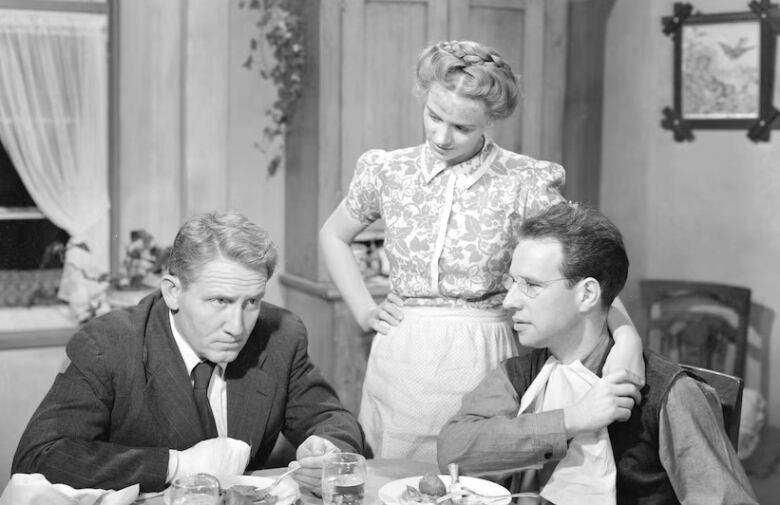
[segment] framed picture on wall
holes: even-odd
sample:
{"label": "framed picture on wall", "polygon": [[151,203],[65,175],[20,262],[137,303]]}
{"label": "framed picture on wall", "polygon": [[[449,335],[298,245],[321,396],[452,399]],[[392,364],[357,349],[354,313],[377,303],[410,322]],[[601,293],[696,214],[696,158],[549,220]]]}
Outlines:
{"label": "framed picture on wall", "polygon": [[773,105],[775,82],[775,61],[777,29],[780,25],[780,12],[776,6],[764,0],[749,3],[750,10],[743,12],[704,14],[694,12],[691,4],[675,3],[673,16],[663,18],[664,33],[672,37],[674,56],[673,89],[674,105],[664,109],[663,127],[672,130],[676,141],[690,141],[694,140],[693,129],[747,129],[749,138],[755,141],[767,141],[772,128],[780,127],[780,113]]}

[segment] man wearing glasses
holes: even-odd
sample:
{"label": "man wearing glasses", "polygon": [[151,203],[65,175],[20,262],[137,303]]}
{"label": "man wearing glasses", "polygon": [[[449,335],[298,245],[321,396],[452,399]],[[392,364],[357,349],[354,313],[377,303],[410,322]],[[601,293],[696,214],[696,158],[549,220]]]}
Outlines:
{"label": "man wearing glasses", "polygon": [[[535,349],[528,355],[507,359],[463,399],[460,411],[443,427],[438,439],[438,461],[441,468],[454,461],[469,475],[513,476],[512,490],[538,490],[546,503],[610,504],[621,503],[751,504],[758,503],[723,427],[721,406],[713,389],[685,374],[678,365],[645,350],[646,386],[640,389],[641,380],[626,370],[601,377],[601,370],[612,343],[606,322],[608,307],[624,285],[628,271],[628,260],[619,230],[598,211],[562,202],[519,224],[519,238],[505,282],[508,291],[503,305],[510,311],[521,344]],[[532,468],[535,472],[518,472]]]}

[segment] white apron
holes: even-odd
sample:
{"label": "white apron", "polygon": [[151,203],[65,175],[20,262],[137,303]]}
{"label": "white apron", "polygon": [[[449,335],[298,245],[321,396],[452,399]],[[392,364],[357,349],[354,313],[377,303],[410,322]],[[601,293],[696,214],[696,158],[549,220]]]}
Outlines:
{"label": "white apron", "polygon": [[404,320],[386,335],[378,334],[374,337],[368,362],[360,409],[359,420],[366,433],[367,439],[377,458],[401,458],[436,463],[436,437],[446,421],[459,410],[462,396],[476,387],[485,376],[503,360],[517,354],[517,342],[509,320],[503,309],[483,309],[440,307],[403,307]]}

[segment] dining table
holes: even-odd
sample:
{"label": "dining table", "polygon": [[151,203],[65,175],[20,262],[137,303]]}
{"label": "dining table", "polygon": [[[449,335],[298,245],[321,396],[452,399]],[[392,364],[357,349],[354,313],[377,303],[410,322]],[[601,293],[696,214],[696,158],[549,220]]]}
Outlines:
{"label": "dining table", "polygon": [[[367,471],[366,476],[364,505],[383,505],[377,493],[381,487],[390,482],[400,479],[424,475],[428,473],[439,473],[436,464],[402,459],[383,459],[367,459],[366,464]],[[299,500],[300,505],[322,505],[322,499],[309,491],[301,488],[300,492],[301,496]],[[276,478],[289,469],[287,467],[258,470],[249,475]],[[136,503],[143,503],[143,505],[166,505],[163,496],[156,496]]]}
{"label": "dining table", "polygon": [[[366,475],[364,505],[383,505],[377,493],[381,487],[390,482],[399,479],[432,473],[439,473],[438,468],[435,464],[403,459],[366,459]],[[322,499],[307,490],[301,489],[301,505],[322,505]],[[273,468],[254,472],[253,475],[265,476],[275,478],[288,468]]]}

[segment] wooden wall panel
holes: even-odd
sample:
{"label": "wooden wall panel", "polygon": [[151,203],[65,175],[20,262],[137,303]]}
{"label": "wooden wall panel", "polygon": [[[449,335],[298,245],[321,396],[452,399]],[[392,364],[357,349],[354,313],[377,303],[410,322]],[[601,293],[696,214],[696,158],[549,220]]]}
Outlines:
{"label": "wooden wall panel", "polygon": [[[527,78],[525,74],[525,59],[526,21],[527,13],[526,6],[521,3],[513,7],[475,2],[468,2],[469,5],[453,9],[452,39],[473,40],[492,46],[507,59],[515,74],[523,75],[523,83]],[[489,134],[502,147],[517,152],[523,152],[523,103],[521,102],[513,115],[509,118],[498,123]]]}
{"label": "wooden wall panel", "polygon": [[228,155],[227,151],[229,103],[228,99],[229,73],[229,4],[225,2],[195,2],[187,2],[185,43],[183,49],[184,74],[183,119],[185,136],[183,146],[184,178],[182,191],[184,196],[183,217],[199,212],[218,210],[227,210],[228,176]]}
{"label": "wooden wall panel", "polygon": [[346,3],[343,16],[344,23],[343,38],[342,152],[341,193],[345,194],[354,171],[354,165],[359,155],[371,148],[394,149],[418,144],[423,141],[421,103],[413,95],[416,63],[419,52],[431,41],[446,38],[447,3],[435,0],[388,1],[384,0],[353,0]]}
{"label": "wooden wall panel", "polygon": [[171,242],[181,222],[182,118],[182,43],[183,7],[181,1],[136,0],[119,2],[119,60],[120,65],[119,102],[119,164],[116,175],[119,189],[119,202],[113,202],[118,212],[120,254],[128,243],[130,230],[144,227],[162,243]]}
{"label": "wooden wall panel", "polygon": [[419,144],[422,140],[420,103],[412,96],[417,55],[428,39],[427,22],[427,7],[423,4],[414,4],[395,6],[386,2],[371,2],[366,7],[366,24],[372,28],[365,31],[364,52],[364,73],[361,77],[366,90],[363,114],[364,135],[362,148],[378,147],[389,150]]}

